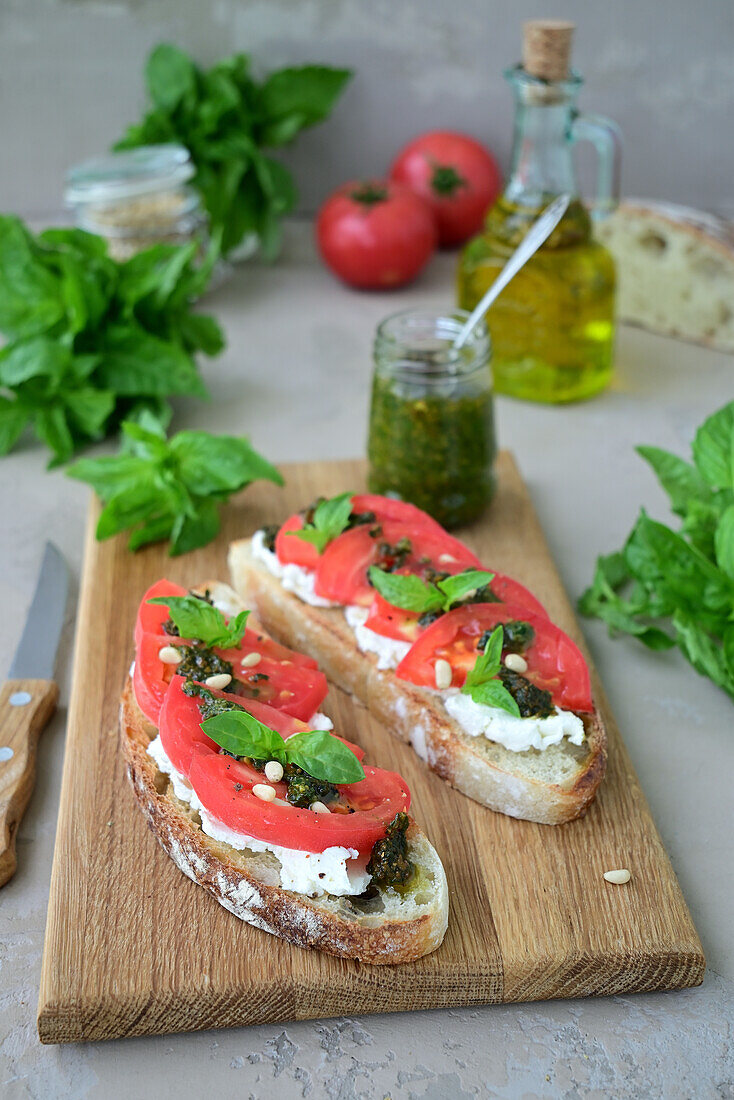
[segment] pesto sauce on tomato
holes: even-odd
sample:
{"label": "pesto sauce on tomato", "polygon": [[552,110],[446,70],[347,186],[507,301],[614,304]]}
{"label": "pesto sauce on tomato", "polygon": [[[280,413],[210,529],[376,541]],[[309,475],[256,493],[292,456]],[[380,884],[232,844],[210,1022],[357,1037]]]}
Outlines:
{"label": "pesto sauce on tomato", "polygon": [[492,398],[489,388],[442,394],[429,393],[406,395],[401,383],[376,370],[373,383],[369,449],[369,488],[371,492],[396,494],[426,511],[448,529],[477,519],[491,500],[495,487],[493,468],[496,454]]}

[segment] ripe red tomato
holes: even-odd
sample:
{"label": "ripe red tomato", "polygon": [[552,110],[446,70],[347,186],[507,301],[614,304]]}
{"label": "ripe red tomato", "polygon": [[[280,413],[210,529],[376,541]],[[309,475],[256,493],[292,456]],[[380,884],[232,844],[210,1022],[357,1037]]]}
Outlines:
{"label": "ripe red tomato", "polygon": [[416,277],[426,264],[436,246],[436,228],[433,215],[428,204],[407,187],[388,181],[351,182],[342,186],[327,199],[319,211],[316,227],[317,243],[324,262],[337,276],[350,285],[364,289],[386,289],[404,285]]}
{"label": "ripe red tomato", "polygon": [[436,220],[440,246],[448,247],[462,243],[481,229],[484,216],[499,194],[502,184],[502,177],[496,161],[489,151],[478,142],[464,134],[448,131],[433,131],[417,137],[401,151],[391,168],[390,179],[403,184],[430,203]]}
{"label": "ripe red tomato", "polygon": [[439,657],[449,661],[453,674],[452,686],[461,688],[478,655],[478,642],[485,631],[510,620],[528,621],[534,630],[534,640],[523,655],[529,666],[525,676],[539,688],[550,691],[554,705],[571,710],[589,712],[593,710],[589,672],[582,654],[575,644],[563,631],[548,620],[520,605],[492,603],[465,606],[443,615],[420,635],[396,670],[396,676],[419,685],[435,687],[435,663]]}

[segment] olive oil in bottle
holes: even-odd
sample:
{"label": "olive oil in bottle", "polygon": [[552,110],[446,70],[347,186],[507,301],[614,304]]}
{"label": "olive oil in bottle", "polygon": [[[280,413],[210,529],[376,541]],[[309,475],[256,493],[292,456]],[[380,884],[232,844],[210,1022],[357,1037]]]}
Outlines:
{"label": "olive oil in bottle", "polygon": [[493,343],[493,367],[495,390],[521,398],[550,403],[567,402],[591,396],[608,386],[613,371],[615,276],[613,257],[593,236],[592,219],[578,196],[572,153],[574,142],[592,140],[600,157],[596,214],[603,215],[614,207],[617,192],[619,139],[615,124],[595,116],[578,115],[574,102],[583,81],[568,65],[573,24],[538,22],[525,25],[523,63],[505,73],[516,98],[515,130],[510,178],[503,193],[488,214],[483,233],[466,245],[459,262],[458,297],[460,307],[469,311],[478,303],[535,219],[555,196],[567,192],[574,197],[557,228],[493,304],[486,317]]}

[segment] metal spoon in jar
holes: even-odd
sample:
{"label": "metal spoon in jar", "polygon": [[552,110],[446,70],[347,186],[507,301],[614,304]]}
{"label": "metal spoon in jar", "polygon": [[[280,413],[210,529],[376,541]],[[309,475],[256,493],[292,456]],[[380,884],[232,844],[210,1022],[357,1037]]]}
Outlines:
{"label": "metal spoon in jar", "polygon": [[549,204],[530,229],[501,271],[497,278],[472,312],[454,341],[453,348],[457,350],[463,346],[476,325],[483,317],[493,302],[506,286],[551,234],[565,213],[571,199],[570,194],[562,194]]}

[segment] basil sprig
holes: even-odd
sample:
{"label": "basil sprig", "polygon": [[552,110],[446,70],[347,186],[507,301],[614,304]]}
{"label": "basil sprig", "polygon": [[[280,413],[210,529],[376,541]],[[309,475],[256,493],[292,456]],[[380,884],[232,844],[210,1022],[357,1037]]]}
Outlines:
{"label": "basil sprig", "polygon": [[386,572],[372,565],[369,570],[369,577],[372,584],[382,597],[393,606],[421,614],[433,611],[447,612],[454,604],[463,600],[476,590],[489,584],[494,577],[494,573],[478,570],[469,570],[445,578],[436,582],[427,582],[412,574],[406,575]]}
{"label": "basil sprig", "polygon": [[284,766],[289,763],[296,765],[312,777],[333,784],[350,784],[362,780],[365,775],[363,767],[352,750],[328,731],[310,730],[297,733],[286,739],[243,709],[227,712],[205,720],[201,725],[202,730],[225,750],[236,755],[258,760],[276,760]]}
{"label": "basil sprig", "polygon": [[249,611],[242,611],[227,622],[222,612],[207,602],[194,596],[189,595],[181,597],[158,597],[150,599],[148,603],[168,606],[170,616],[178,630],[180,637],[188,639],[199,639],[207,648],[218,647],[226,649],[238,646],[244,635]]}
{"label": "basil sprig", "polygon": [[321,554],[329,543],[345,530],[348,524],[352,509],[352,499],[353,493],[349,491],[319,502],[313,513],[313,521],[305,525],[302,529],[288,533],[314,545]]}
{"label": "basil sprig", "polygon": [[517,703],[498,677],[501,661],[503,642],[503,631],[501,623],[493,631],[482,653],[478,656],[474,666],[468,673],[460,692],[468,695],[478,704],[502,709],[516,717],[522,717]]}

